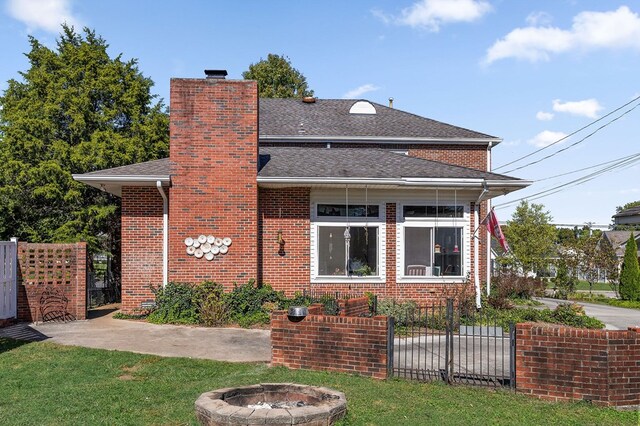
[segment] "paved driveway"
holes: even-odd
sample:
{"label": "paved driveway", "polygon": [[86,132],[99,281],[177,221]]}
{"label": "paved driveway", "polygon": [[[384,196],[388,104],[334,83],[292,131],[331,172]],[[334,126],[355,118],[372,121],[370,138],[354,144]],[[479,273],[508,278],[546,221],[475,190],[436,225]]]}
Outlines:
{"label": "paved driveway", "polygon": [[[605,323],[607,329],[620,329],[625,330],[629,327],[634,326],[640,326],[640,310],[623,308],[583,302],[577,303],[583,306],[587,315],[598,319]],[[562,300],[546,298],[539,298],[537,299],[552,309],[559,304],[568,302]]]}
{"label": "paved driveway", "polygon": [[0,330],[0,337],[10,337],[29,340],[46,340],[62,344],[112,350],[117,350],[171,357],[186,357],[235,362],[271,362],[270,330],[252,330],[232,328],[212,328],[150,324],[144,322],[113,319],[111,312],[101,317],[84,321],[77,321],[66,323],[19,324]]}

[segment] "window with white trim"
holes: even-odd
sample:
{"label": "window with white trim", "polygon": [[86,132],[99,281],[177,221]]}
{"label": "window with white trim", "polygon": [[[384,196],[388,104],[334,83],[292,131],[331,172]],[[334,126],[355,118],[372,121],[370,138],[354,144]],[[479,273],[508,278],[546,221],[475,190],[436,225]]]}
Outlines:
{"label": "window with white trim", "polygon": [[398,225],[398,277],[402,279],[416,279],[438,277],[464,277],[465,261],[468,250],[464,242],[465,228],[467,224],[464,213],[464,205],[404,205],[400,210],[400,215]]}
{"label": "window with white trim", "polygon": [[312,277],[316,281],[347,280],[379,280],[383,275],[384,254],[382,246],[384,230],[384,224],[381,218],[382,209],[380,205],[363,205],[356,204],[348,206],[349,217],[347,217],[347,204],[333,203],[319,203],[314,205],[312,229]]}

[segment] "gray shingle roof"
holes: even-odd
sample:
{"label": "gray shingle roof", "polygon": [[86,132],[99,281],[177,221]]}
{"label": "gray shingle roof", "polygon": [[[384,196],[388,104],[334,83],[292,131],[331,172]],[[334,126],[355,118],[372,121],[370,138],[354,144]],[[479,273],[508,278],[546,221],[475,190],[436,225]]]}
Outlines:
{"label": "gray shingle roof", "polygon": [[286,177],[368,178],[394,179],[401,178],[468,179],[514,180],[514,178],[498,174],[484,172],[473,169],[417,158],[395,153],[388,150],[371,148],[330,148],[260,147],[260,177]]}
{"label": "gray shingle roof", "polygon": [[84,174],[81,176],[90,177],[96,176],[105,177],[128,176],[168,176],[170,172],[170,165],[169,158],[156,160],[118,167],[90,172]]}
{"label": "gray shingle roof", "polygon": [[640,215],[640,206],[635,206],[637,207],[632,207],[621,211],[612,217],[624,217]]}
{"label": "gray shingle roof", "polygon": [[[519,180],[508,176],[412,157],[377,148],[330,148],[270,147],[260,147],[260,169],[258,175],[262,177],[274,177],[287,178],[291,177],[326,178],[379,178],[384,179],[407,178],[464,179],[510,180]],[[86,173],[77,177],[103,177],[107,178],[121,176],[140,177],[170,176],[170,160],[166,158],[158,160]]]}
{"label": "gray shingle roof", "polygon": [[317,99],[315,103],[305,103],[298,99],[276,99],[260,98],[260,137],[292,136],[297,137],[342,137],[346,138],[363,137],[398,139],[413,138],[453,140],[476,139],[486,139],[499,140],[496,137],[426,118],[371,102],[376,110],[376,114],[350,114],[349,110],[357,100],[347,100]]}

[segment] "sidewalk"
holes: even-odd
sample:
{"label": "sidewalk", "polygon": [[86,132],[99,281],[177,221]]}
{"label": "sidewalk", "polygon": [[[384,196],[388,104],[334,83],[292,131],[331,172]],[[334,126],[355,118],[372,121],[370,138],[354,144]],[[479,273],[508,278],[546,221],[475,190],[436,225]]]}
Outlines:
{"label": "sidewalk", "polygon": [[103,349],[126,351],[170,357],[185,357],[234,362],[271,362],[270,331],[234,328],[213,328],[150,324],[145,322],[113,319],[113,311],[93,319],[63,323],[46,323],[32,324],[22,323],[0,330],[0,337],[10,337],[19,339],[40,341],[45,340],[61,344]]}

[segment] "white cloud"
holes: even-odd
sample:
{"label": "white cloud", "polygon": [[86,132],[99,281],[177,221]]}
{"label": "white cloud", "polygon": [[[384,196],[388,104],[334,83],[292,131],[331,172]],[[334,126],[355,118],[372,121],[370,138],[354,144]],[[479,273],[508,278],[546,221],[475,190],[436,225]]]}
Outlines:
{"label": "white cloud", "polygon": [[553,100],[553,110],[557,112],[562,112],[574,115],[583,116],[594,119],[598,117],[598,112],[603,109],[597,100],[592,98],[587,100],[577,101],[562,102],[559,100]]}
{"label": "white cloud", "polygon": [[553,119],[554,118],[554,114],[552,113],[541,111],[540,111],[536,113],[536,118],[541,121],[549,121]]}
{"label": "white cloud", "polygon": [[438,32],[441,26],[446,24],[458,22],[472,22],[477,20],[493,9],[487,1],[481,0],[419,0],[409,7],[402,10],[399,16],[395,16],[387,14],[378,10],[373,10],[372,13],[383,22],[387,24],[392,23],[409,26],[413,28],[418,28],[425,29],[432,32]]}
{"label": "white cloud", "polygon": [[[573,18],[573,23],[571,29],[562,29],[543,24],[539,26],[541,22],[522,28],[516,28],[489,48],[484,59],[485,65],[501,59],[512,58],[527,60],[532,62],[549,60],[552,55],[567,52],[572,50],[617,49],[623,49],[627,48],[640,50],[640,16],[632,11],[626,6],[622,6],[615,11],[603,12],[581,12]],[[530,23],[537,20],[533,19],[528,19]]]}
{"label": "white cloud", "polygon": [[66,23],[75,27],[81,27],[80,20],[71,12],[71,0],[8,0],[7,5],[8,14],[13,18],[24,23],[30,32],[40,29],[54,33],[59,33],[61,29],[61,24]]}
{"label": "white cloud", "polygon": [[546,26],[550,25],[552,20],[552,16],[546,12],[533,12],[528,15],[526,19],[527,24],[531,26],[537,26],[542,25]]}
{"label": "white cloud", "polygon": [[545,130],[536,135],[536,136],[528,141],[528,143],[537,147],[545,147],[567,136],[567,134],[560,132]]}
{"label": "white cloud", "polygon": [[343,95],[343,99],[352,99],[361,97],[363,94],[378,90],[380,88],[372,84],[364,84],[354,89],[350,90]]}

